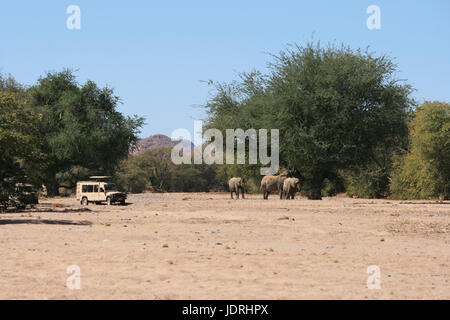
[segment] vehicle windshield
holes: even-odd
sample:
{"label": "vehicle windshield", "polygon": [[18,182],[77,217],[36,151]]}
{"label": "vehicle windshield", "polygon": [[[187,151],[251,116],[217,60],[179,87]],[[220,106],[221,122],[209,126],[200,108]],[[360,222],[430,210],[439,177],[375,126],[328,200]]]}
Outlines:
{"label": "vehicle windshield", "polygon": [[113,191],[117,191],[117,188],[115,184],[105,184],[105,190],[106,192]]}

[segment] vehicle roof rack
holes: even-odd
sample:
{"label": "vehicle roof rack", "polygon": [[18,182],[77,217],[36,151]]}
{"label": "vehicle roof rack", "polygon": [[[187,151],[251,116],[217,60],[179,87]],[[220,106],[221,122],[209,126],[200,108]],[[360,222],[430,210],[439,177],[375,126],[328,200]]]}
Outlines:
{"label": "vehicle roof rack", "polygon": [[107,180],[111,178],[111,176],[93,176],[89,177],[90,180],[99,181],[103,181]]}

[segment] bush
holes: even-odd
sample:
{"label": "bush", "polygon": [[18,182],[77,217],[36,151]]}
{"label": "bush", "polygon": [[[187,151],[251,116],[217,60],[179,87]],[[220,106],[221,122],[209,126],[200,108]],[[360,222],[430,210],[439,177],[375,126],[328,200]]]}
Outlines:
{"label": "bush", "polygon": [[389,179],[386,172],[381,169],[375,169],[371,170],[367,169],[357,170],[345,173],[345,187],[347,195],[351,197],[366,198],[382,198],[387,196],[387,192],[389,183]]}
{"label": "bush", "polygon": [[331,178],[326,178],[323,183],[322,192],[321,190],[322,197],[327,197],[336,196],[337,194],[345,191],[343,178],[339,176],[338,176]]}
{"label": "bush", "polygon": [[417,199],[437,199],[439,194],[439,180],[435,171],[435,168],[428,162],[424,162],[414,154],[409,154],[397,157],[395,161],[395,167],[390,187],[391,193],[391,197],[394,199],[406,200]]}
{"label": "bush", "polygon": [[391,189],[392,197],[396,199],[450,199],[450,105],[446,103],[436,102],[427,102],[417,109],[415,118],[410,127],[411,146],[410,153],[396,158],[395,161],[395,170],[392,178]]}

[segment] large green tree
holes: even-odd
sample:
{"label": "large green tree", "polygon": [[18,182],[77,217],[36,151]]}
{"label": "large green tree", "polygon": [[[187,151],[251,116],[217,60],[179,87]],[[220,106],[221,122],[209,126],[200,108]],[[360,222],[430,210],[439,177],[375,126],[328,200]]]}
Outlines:
{"label": "large green tree", "polygon": [[302,188],[310,199],[320,199],[324,179],[336,177],[340,169],[355,170],[373,165],[379,167],[382,172],[381,177],[387,186],[391,155],[399,148],[405,147],[407,132],[406,119],[412,102],[409,98],[411,87],[395,78],[396,66],[388,56],[376,56],[368,52],[356,51],[344,46],[333,46],[323,47],[311,43],[304,47],[294,46],[276,55],[269,65],[269,72],[266,76],[258,72],[242,75],[241,81],[235,82],[229,85],[221,84],[216,86],[217,92],[206,105],[209,116],[209,126],[221,129],[240,127],[244,129],[253,128],[280,129],[280,155],[281,165],[288,169],[296,169],[303,180]]}
{"label": "large green tree", "polygon": [[55,194],[59,183],[65,182],[72,183],[82,176],[90,174],[112,174],[122,159],[126,158],[138,139],[139,130],[143,123],[143,119],[139,117],[126,117],[118,111],[119,99],[110,88],[99,88],[94,82],[90,81],[81,86],[76,82],[76,78],[70,70],[56,73],[49,73],[44,77],[39,79],[37,84],[29,89],[29,104],[34,113],[38,115],[39,119],[37,123],[39,146],[45,156],[42,160],[42,174],[41,178],[46,185],[50,194]]}

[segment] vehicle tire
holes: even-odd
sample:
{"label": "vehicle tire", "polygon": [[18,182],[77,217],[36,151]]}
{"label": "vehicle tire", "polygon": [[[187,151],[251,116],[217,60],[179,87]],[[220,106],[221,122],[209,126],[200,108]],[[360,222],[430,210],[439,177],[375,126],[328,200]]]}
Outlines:
{"label": "vehicle tire", "polygon": [[126,204],[126,202],[125,201],[121,201],[120,204],[121,206],[125,206]]}
{"label": "vehicle tire", "polygon": [[112,204],[111,199],[110,197],[107,197],[106,201],[108,206],[110,206]]}
{"label": "vehicle tire", "polygon": [[88,202],[89,203],[87,198],[85,197],[83,197],[81,201],[81,204],[85,206],[88,206]]}

